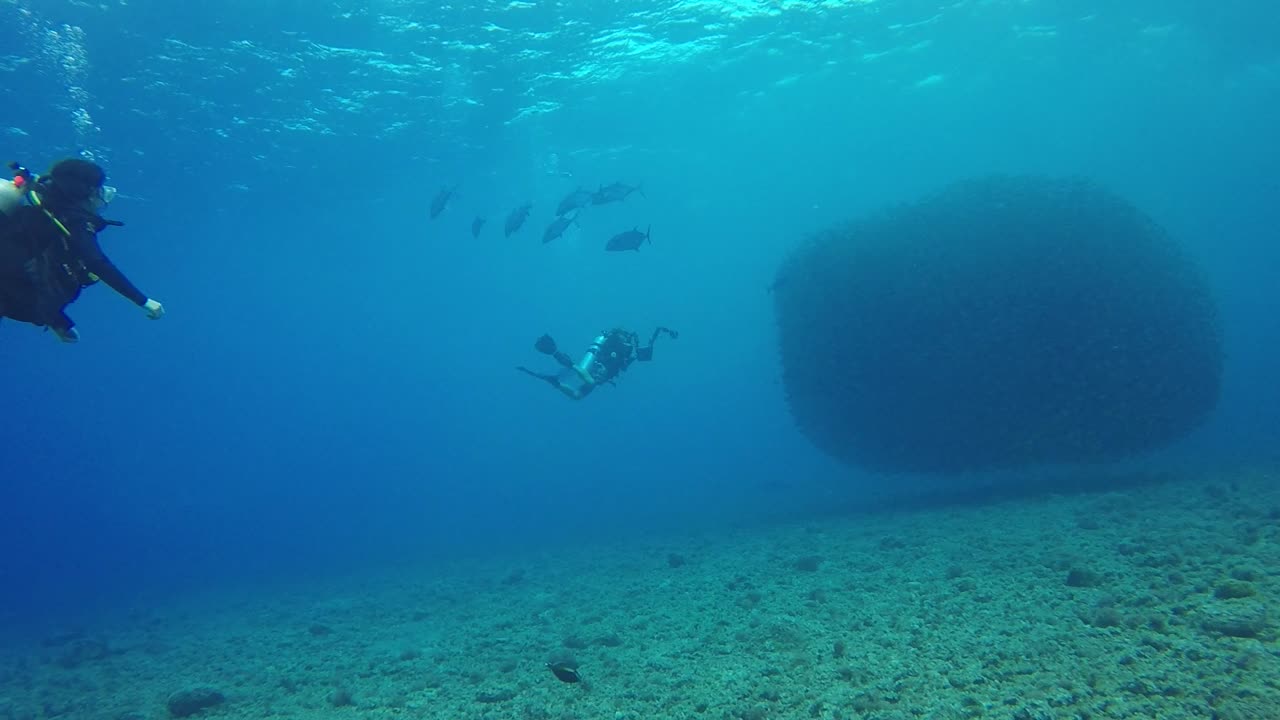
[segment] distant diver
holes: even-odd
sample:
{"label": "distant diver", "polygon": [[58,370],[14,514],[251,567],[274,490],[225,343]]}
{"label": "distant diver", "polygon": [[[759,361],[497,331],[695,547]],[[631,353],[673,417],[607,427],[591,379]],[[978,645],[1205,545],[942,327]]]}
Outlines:
{"label": "distant diver", "polygon": [[611,383],[636,360],[644,362],[652,360],[655,340],[663,333],[676,340],[679,336],[676,331],[660,326],[653,333],[647,345],[640,347],[637,333],[618,328],[604,332],[594,340],[581,360],[576,363],[569,356],[558,349],[554,340],[548,335],[541,336],[535,343],[535,349],[540,353],[552,356],[562,368],[561,372],[549,374],[538,373],[520,365],[516,369],[551,385],[572,399],[583,399],[601,384]]}
{"label": "distant diver", "polygon": [[10,163],[14,179],[0,181],[0,316],[51,329],[62,342],[75,343],[81,338],[66,310],[85,288],[101,280],[118,293],[142,308],[150,319],[158,319],[165,313],[162,304],[141,292],[103,253],[97,235],[105,228],[124,224],[99,215],[116,196],[115,188],[105,184],[106,173],[98,164],[75,157],[56,162],[47,174],[39,177],[16,163]]}

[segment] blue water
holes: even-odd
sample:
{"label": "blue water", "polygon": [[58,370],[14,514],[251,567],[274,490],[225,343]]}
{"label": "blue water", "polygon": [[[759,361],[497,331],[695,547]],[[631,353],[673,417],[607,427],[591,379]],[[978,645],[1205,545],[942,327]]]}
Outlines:
{"label": "blue water", "polygon": [[[1208,426],[1175,452],[1183,461],[1208,464],[1276,455],[1280,394],[1271,378],[1280,331],[1275,322],[1280,104],[1280,12],[1258,3],[1143,2],[844,2],[475,2],[448,6],[389,0],[368,3],[1,0],[0,156],[39,168],[80,152],[102,161],[122,195],[109,213],[127,224],[102,236],[109,255],[168,315],[155,323],[106,288],[92,287],[72,310],[84,339],[69,347],[27,325],[0,322],[0,572],[6,611],[70,611],[135,595],[270,581],[438,558],[802,516],[879,484],[818,454],[792,426],[779,383],[769,286],[779,259],[809,232],[963,178],[994,171],[1089,176],[1162,222],[1207,267],[1220,304],[1228,358],[1222,402]],[[681,339],[659,341],[655,363],[632,366],[619,384],[575,404],[512,368],[547,365],[531,344],[544,331],[576,354],[599,329],[676,327]],[[538,239],[566,192],[617,180],[643,185],[645,196],[589,210],[563,238],[543,247]],[[602,253],[609,235],[651,224],[653,242],[637,254]],[[502,238],[505,214],[528,200],[535,208],[519,235]],[[429,221],[426,206],[443,186],[460,188],[442,216]],[[469,231],[477,214],[489,220],[478,240]]]}

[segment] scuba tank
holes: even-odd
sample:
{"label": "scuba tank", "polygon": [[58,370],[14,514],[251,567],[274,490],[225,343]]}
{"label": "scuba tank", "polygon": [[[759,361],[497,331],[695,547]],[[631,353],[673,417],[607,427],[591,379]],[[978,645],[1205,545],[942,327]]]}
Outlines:
{"label": "scuba tank", "polygon": [[586,353],[576,367],[580,374],[583,374],[588,377],[592,376],[591,370],[597,356],[606,340],[603,334],[593,340]]}
{"label": "scuba tank", "polygon": [[9,179],[0,179],[0,218],[4,218],[11,217],[24,202],[26,194],[25,189]]}
{"label": "scuba tank", "polygon": [[0,220],[13,216],[19,207],[25,204],[30,190],[38,179],[24,167],[15,162],[7,164],[13,174],[12,180],[0,179]]}

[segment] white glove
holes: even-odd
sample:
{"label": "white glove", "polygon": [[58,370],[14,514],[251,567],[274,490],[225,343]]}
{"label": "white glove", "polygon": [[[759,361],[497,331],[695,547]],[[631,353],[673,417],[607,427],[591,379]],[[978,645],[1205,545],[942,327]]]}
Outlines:
{"label": "white glove", "polygon": [[164,314],[164,308],[161,303],[153,299],[148,298],[143,306],[145,311],[150,319],[160,319]]}

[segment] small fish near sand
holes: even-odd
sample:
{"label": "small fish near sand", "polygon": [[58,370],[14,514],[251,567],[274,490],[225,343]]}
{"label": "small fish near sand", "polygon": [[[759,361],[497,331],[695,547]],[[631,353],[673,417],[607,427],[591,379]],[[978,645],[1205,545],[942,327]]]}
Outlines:
{"label": "small fish near sand", "polygon": [[581,677],[575,665],[563,662],[555,662],[553,663],[546,663],[546,667],[551,671],[556,678],[565,683],[577,683],[581,681]]}
{"label": "small fish near sand", "polygon": [[434,220],[445,210],[448,205],[449,201],[457,189],[456,185],[453,187],[442,188],[433,199],[430,206],[429,217]]}
{"label": "small fish near sand", "polygon": [[644,233],[639,232],[637,227],[630,231],[625,231],[614,236],[606,243],[605,250],[608,252],[631,251],[639,251],[641,245],[646,242],[651,243],[650,235],[651,229],[651,224]]}
{"label": "small fish near sand", "polygon": [[473,221],[471,228],[473,238],[477,238],[486,222],[486,218],[477,216]]}
{"label": "small fish near sand", "polygon": [[544,232],[541,243],[546,244],[562,236],[569,225],[576,222],[576,215],[574,216],[565,216],[559,217],[550,224]]}
{"label": "small fish near sand", "polygon": [[523,225],[530,212],[532,205],[531,203],[526,203],[511,211],[506,219],[504,229],[505,237],[509,237],[520,229]]}

